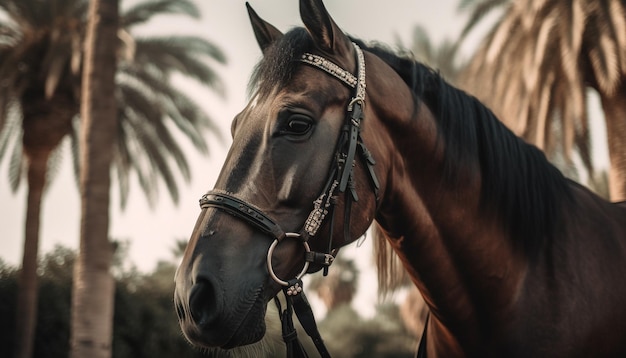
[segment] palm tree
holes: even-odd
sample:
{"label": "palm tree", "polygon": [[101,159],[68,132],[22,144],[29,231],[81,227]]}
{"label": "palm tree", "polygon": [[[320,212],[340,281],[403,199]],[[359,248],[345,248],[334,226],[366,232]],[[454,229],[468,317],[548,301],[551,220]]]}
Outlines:
{"label": "palm tree", "polygon": [[571,163],[572,151],[576,148],[586,168],[593,175],[590,151],[589,121],[586,98],[588,89],[596,91],[600,96],[605,118],[610,159],[610,197],[614,201],[626,199],[626,139],[626,0],[521,0],[513,2],[508,0],[464,0],[460,7],[471,12],[470,19],[462,37],[471,31],[484,17],[495,9],[503,9],[503,14],[494,27],[486,36],[463,76],[463,85],[488,104],[503,121],[517,133],[544,150],[549,156],[556,152],[563,153],[567,162]]}
{"label": "palm tree", "polygon": [[32,353],[37,302],[37,263],[40,208],[45,186],[48,159],[52,151],[71,130],[72,119],[78,108],[72,71],[64,78],[59,77],[59,62],[55,54],[58,49],[65,47],[70,57],[74,46],[79,46],[81,41],[73,36],[65,37],[62,42],[59,37],[62,32],[75,33],[71,23],[63,27],[57,26],[54,33],[46,34],[35,29],[51,26],[55,15],[65,12],[71,13],[73,9],[65,8],[52,13],[42,2],[26,1],[0,1],[0,7],[10,18],[0,24],[0,122],[3,129],[0,139],[0,155],[5,154],[11,141],[13,145],[10,166],[10,180],[13,190],[17,189],[22,176],[23,160],[26,160],[28,191],[23,260],[19,280],[15,357],[30,357]]}
{"label": "palm tree", "polygon": [[115,85],[117,37],[119,17],[119,0],[91,0],[85,44],[83,74],[81,112],[82,123],[80,139],[83,146],[80,177],[81,201],[80,249],[74,271],[72,297],[70,351],[70,357],[78,358],[82,357],[109,358],[112,352],[114,292],[115,286],[111,270],[113,254],[112,245],[108,238],[110,191],[110,171],[115,137],[117,129]]}
{"label": "palm tree", "polygon": [[459,46],[458,42],[445,39],[442,43],[438,44],[433,42],[429,33],[423,26],[418,24],[414,26],[410,46],[403,45],[400,39],[396,39],[397,47],[407,49],[412,53],[416,60],[436,69],[449,82],[454,83],[463,67],[464,63],[459,63],[459,58],[458,54]]}
{"label": "palm tree", "polygon": [[[0,159],[8,156],[10,161],[9,180],[14,191],[18,188],[26,170],[28,190],[24,245],[17,314],[17,356],[28,357],[36,321],[37,289],[36,267],[38,248],[40,208],[47,183],[50,158],[64,138],[69,138],[72,144],[75,174],[79,172],[79,115],[82,61],[82,46],[86,25],[88,0],[0,0],[0,44]],[[207,129],[217,133],[209,117],[192,101],[169,82],[173,73],[180,73],[222,93],[222,85],[206,59],[221,63],[226,61],[220,50],[207,41],[197,37],[176,36],[168,37],[134,38],[130,35],[132,28],[142,24],[159,14],[180,14],[197,18],[199,11],[190,0],[158,0],[135,4],[120,16],[116,98],[118,124],[112,162],[119,185],[121,201],[124,207],[128,195],[130,174],[135,173],[150,204],[156,200],[158,178],[163,180],[174,202],[179,199],[173,165],[186,181],[190,176],[189,165],[170,130],[175,127],[203,154],[208,150],[203,134]]]}

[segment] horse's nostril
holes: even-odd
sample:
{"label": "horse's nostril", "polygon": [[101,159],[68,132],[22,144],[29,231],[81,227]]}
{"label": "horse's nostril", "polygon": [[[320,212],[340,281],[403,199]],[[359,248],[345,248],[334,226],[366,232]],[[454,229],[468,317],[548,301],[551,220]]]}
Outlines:
{"label": "horse's nostril", "polygon": [[219,313],[219,302],[214,285],[208,280],[200,278],[192,288],[189,300],[190,310],[192,318],[197,325],[204,326],[209,325],[215,319]]}

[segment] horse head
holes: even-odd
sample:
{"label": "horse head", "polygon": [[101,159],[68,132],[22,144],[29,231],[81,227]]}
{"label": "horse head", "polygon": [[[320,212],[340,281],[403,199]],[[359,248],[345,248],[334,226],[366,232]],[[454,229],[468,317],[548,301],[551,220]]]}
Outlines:
{"label": "horse head", "polygon": [[[366,150],[367,134],[375,131],[375,122],[366,106],[364,60],[359,48],[339,29],[320,0],[302,0],[299,5],[304,28],[295,29],[285,34],[263,20],[248,6],[251,23],[263,56],[253,77],[254,91],[248,104],[232,121],[233,142],[214,189],[201,199],[202,208],[176,276],[175,302],[182,330],[190,341],[199,346],[229,348],[250,344],[261,339],[265,332],[264,318],[267,304],[282,288],[287,279],[300,276],[306,271],[313,271],[330,263],[339,249],[364,234],[375,215],[378,187],[384,187],[385,178],[375,176],[373,158],[386,158],[384,153]],[[376,171],[383,174],[385,162],[378,160]]]}

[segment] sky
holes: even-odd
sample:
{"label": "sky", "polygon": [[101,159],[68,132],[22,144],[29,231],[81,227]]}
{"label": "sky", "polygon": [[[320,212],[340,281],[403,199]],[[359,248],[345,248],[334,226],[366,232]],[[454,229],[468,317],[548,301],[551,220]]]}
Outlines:
{"label": "sky", "polygon": [[[244,1],[222,0],[196,0],[203,16],[197,20],[179,16],[160,17],[139,29],[139,35],[192,35],[204,37],[220,47],[229,59],[227,65],[211,64],[221,77],[226,89],[224,98],[191,81],[177,80],[178,85],[203,107],[219,128],[221,139],[214,135],[207,135],[210,151],[209,157],[200,155],[181,138],[190,163],[192,179],[189,183],[179,182],[180,198],[178,205],[174,205],[165,188],[161,184],[159,199],[155,207],[150,207],[136,180],[131,183],[129,202],[124,212],[120,209],[118,193],[114,185],[112,191],[110,237],[129,242],[129,259],[140,271],[150,272],[159,260],[172,260],[175,240],[188,238],[200,212],[198,201],[201,195],[212,188],[224,160],[231,141],[229,128],[232,118],[245,106],[247,82],[253,67],[261,55],[249,22]],[[326,0],[326,5],[331,15],[344,31],[366,41],[377,41],[393,45],[398,37],[409,46],[413,27],[418,24],[426,28],[435,44],[447,38],[455,38],[465,23],[465,17],[456,12],[457,0],[388,0],[384,1],[362,0]],[[63,143],[61,166],[46,194],[42,208],[40,234],[40,253],[47,253],[57,244],[77,249],[79,241],[80,199],[70,163],[69,143]],[[21,261],[27,188],[24,181],[16,193],[11,193],[8,181],[8,161],[5,157],[0,166],[0,259],[16,267]],[[250,0],[250,3],[260,16],[284,32],[295,26],[301,26],[297,0]],[[340,254],[356,259],[366,283],[375,280],[375,273],[370,269],[373,264],[369,239],[358,249],[354,244]],[[122,1],[122,8],[133,1]],[[477,42],[470,37],[470,44]]]}

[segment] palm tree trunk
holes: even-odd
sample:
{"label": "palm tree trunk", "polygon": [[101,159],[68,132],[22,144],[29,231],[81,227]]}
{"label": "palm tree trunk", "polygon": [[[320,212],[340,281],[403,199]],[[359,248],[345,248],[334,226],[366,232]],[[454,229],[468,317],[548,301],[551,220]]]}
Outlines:
{"label": "palm tree trunk", "polygon": [[16,313],[16,336],[14,357],[19,358],[29,358],[33,356],[33,349],[35,338],[37,315],[38,291],[38,278],[37,274],[40,218],[40,212],[43,194],[45,187],[48,154],[32,155],[28,157],[28,191],[24,246],[22,266],[19,276]]}
{"label": "palm tree trunk", "polygon": [[626,81],[622,80],[622,82],[612,95],[608,95],[604,94],[601,96],[603,109],[605,114],[608,145],[610,161],[609,178],[609,190],[611,201],[622,201],[626,200]]}
{"label": "palm tree trunk", "polygon": [[118,0],[92,0],[90,4],[89,21],[85,46],[85,65],[83,75],[81,145],[83,149],[81,160],[81,199],[82,207],[80,249],[74,274],[72,312],[70,357],[77,358],[89,357],[96,358],[107,358],[111,356],[114,297],[114,280],[110,272],[113,250],[108,237],[109,212],[110,170],[117,123],[115,93],[116,51],[119,7]]}

